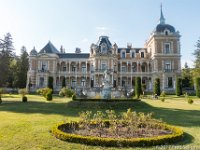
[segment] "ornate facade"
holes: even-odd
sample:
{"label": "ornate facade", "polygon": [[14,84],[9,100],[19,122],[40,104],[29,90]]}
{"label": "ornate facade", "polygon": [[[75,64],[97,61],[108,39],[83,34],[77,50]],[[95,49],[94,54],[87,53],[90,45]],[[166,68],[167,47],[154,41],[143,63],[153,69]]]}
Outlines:
{"label": "ornate facade", "polygon": [[103,86],[102,85],[103,74],[106,69],[110,72],[112,84],[113,88],[134,88],[135,77],[140,76],[142,84],[146,84],[146,90],[152,91],[153,87],[154,78],[160,78],[162,90],[175,90],[175,78],[180,75],[181,71],[180,34],[174,27],[166,23],[161,8],[161,13],[159,23],[151,34],[149,38],[145,43],[144,48],[135,48],[130,44],[123,48],[118,47],[116,43],[112,44],[107,36],[100,36],[98,42],[95,44],[91,44],[90,51],[89,53],[81,53],[80,49],[76,49],[75,53],[65,53],[62,47],[59,51],[55,48],[51,42],[50,42],[42,49],[38,52],[34,48],[30,53],[29,61],[30,63],[30,67],[27,76],[28,80],[27,85],[33,90],[47,86],[47,81],[49,76],[52,76],[54,80],[54,90],[60,90],[64,78],[65,78],[66,86],[73,88],[87,88],[89,89]]}

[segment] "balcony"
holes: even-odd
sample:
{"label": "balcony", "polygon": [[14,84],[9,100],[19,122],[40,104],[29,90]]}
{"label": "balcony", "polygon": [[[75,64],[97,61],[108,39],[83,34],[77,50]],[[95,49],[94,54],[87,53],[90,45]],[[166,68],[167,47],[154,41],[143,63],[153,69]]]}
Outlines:
{"label": "balcony", "polygon": [[96,70],[91,71],[91,73],[104,73],[105,70],[106,70],[110,73],[114,71],[113,69],[94,69]]}
{"label": "balcony", "polygon": [[164,69],[164,72],[168,73],[176,71],[173,69]]}
{"label": "balcony", "polygon": [[38,70],[38,73],[49,73],[49,70],[41,69],[42,70]]}

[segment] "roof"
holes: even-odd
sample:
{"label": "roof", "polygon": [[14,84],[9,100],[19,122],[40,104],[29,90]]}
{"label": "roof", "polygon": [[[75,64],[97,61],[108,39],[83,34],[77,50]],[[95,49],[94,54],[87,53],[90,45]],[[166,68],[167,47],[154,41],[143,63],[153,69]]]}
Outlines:
{"label": "roof", "polygon": [[171,32],[175,32],[175,28],[172,26],[168,24],[158,24],[156,27],[156,32],[163,32],[165,30],[169,30]]}
{"label": "roof", "polygon": [[110,41],[109,42],[109,37],[107,36],[100,36],[98,41],[97,44],[99,46],[101,46],[102,43],[106,43],[109,48],[113,46],[112,45]]}
{"label": "roof", "polygon": [[59,52],[51,42],[49,41],[44,48],[41,49],[39,53],[59,53]]}
{"label": "roof", "polygon": [[36,56],[37,55],[37,51],[36,51],[35,47],[31,50],[30,55],[32,56]]}
{"label": "roof", "polygon": [[89,58],[90,54],[88,53],[58,53],[57,56],[58,54],[59,58],[84,58],[82,59],[86,58]]}

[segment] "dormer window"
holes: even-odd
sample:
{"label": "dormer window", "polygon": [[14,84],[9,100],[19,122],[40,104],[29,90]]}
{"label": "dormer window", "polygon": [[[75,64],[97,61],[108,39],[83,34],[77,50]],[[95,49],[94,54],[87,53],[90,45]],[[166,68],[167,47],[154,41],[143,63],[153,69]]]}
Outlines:
{"label": "dormer window", "polygon": [[131,54],[131,58],[135,58],[135,52],[132,52]]}
{"label": "dormer window", "polygon": [[121,58],[126,58],[126,51],[124,49],[121,53]]}
{"label": "dormer window", "polygon": [[107,53],[107,46],[104,42],[101,46],[101,52],[103,53]]}
{"label": "dormer window", "polygon": [[46,71],[48,67],[47,65],[47,61],[42,61],[41,65],[41,69],[42,71]]}
{"label": "dormer window", "polygon": [[141,58],[144,58],[144,52],[141,52]]}
{"label": "dormer window", "polygon": [[170,49],[170,43],[164,43],[164,52],[165,54],[169,54],[171,50]]}

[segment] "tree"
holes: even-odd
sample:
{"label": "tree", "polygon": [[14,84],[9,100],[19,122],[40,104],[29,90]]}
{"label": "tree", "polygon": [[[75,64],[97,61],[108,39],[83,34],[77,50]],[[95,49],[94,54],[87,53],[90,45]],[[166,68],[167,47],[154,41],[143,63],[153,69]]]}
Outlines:
{"label": "tree", "polygon": [[199,38],[195,46],[196,48],[193,54],[195,57],[195,62],[194,60],[195,68],[200,68],[200,38]]}
{"label": "tree", "polygon": [[180,78],[176,78],[176,95],[178,96],[182,95],[182,79]]}
{"label": "tree", "polygon": [[135,80],[135,94],[136,98],[140,98],[139,97],[142,92],[141,83],[141,78],[140,77],[136,77]]}
{"label": "tree", "polygon": [[26,84],[27,80],[27,74],[29,66],[28,54],[25,46],[22,46],[21,50],[21,54],[20,57],[17,62],[17,67],[18,67],[16,75],[16,87],[21,88],[25,88],[27,83]]}
{"label": "tree", "polygon": [[159,97],[160,93],[160,79],[158,78],[156,78],[154,82],[154,94],[157,94]]}
{"label": "tree", "polygon": [[196,89],[196,96],[200,98],[200,77],[199,77],[195,79]]}
{"label": "tree", "polygon": [[11,34],[9,33],[8,33],[4,36],[4,40],[0,43],[0,87],[5,86],[7,86],[7,84],[10,72],[10,64],[15,55],[13,51],[14,51],[13,43]]}
{"label": "tree", "polygon": [[53,77],[49,76],[48,79],[48,88],[52,89],[52,93],[53,91]]}
{"label": "tree", "polygon": [[182,70],[182,87],[185,88],[192,88],[193,86],[192,73],[192,69],[188,67],[190,66],[187,65],[187,62],[186,62],[183,69]]}
{"label": "tree", "polygon": [[63,77],[62,82],[62,88],[65,87],[66,87],[66,81],[65,77]]}

